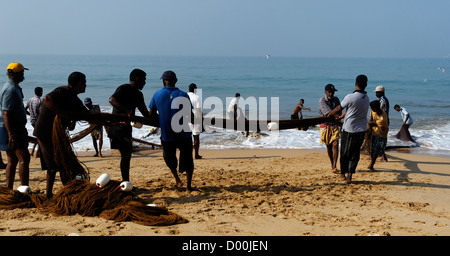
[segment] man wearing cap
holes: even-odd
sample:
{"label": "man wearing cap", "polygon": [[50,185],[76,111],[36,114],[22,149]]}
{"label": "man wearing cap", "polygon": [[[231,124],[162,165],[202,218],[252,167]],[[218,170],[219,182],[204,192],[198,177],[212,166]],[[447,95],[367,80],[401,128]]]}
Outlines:
{"label": "man wearing cap", "polygon": [[[135,69],[131,71],[129,78],[130,83],[120,85],[109,99],[109,103],[113,106],[112,114],[125,114],[131,117],[135,115],[136,107],[144,117],[150,117],[144,101],[144,97],[141,91],[144,87],[146,83],[146,73],[140,69]],[[121,155],[120,168],[123,181],[130,181],[130,177],[129,173],[130,169],[130,164],[132,153],[132,128],[131,123],[128,122],[120,126],[113,126],[108,128],[108,136],[110,139],[110,144],[112,149],[118,149]]]}
{"label": "man wearing cap", "polygon": [[387,114],[388,122],[389,125],[389,100],[386,98],[385,93],[385,89],[384,87],[380,85],[381,86],[377,86],[375,90],[376,97],[379,99],[380,103],[380,108]]}
{"label": "man wearing cap", "polygon": [[[337,169],[337,163],[339,152],[340,126],[341,122],[332,122],[320,124],[321,138],[321,143],[325,144],[327,148],[327,152],[331,163],[331,168],[333,173],[340,173]],[[319,99],[319,114],[322,116],[326,116],[335,108],[340,105],[339,97],[334,96],[335,92],[338,91],[333,84],[327,84],[325,87],[325,96]],[[337,119],[341,113],[341,112],[334,114]]]}
{"label": "man wearing cap", "polygon": [[[96,127],[91,133],[94,148],[96,152],[96,154],[92,157],[102,157],[102,152],[101,154],[103,142],[103,129],[102,125],[97,124]],[[89,111],[89,112],[94,114],[98,113],[102,113],[99,105],[97,104],[93,105],[91,98],[88,97],[84,99],[84,104]],[[97,144],[97,139],[98,141],[98,147]]]}
{"label": "man wearing cap", "polygon": [[[189,90],[188,94],[192,105],[193,105],[193,113],[196,119],[197,118],[201,118],[202,116],[201,102],[200,97],[196,94],[197,88],[196,84],[192,82],[189,86]],[[194,140],[194,149],[195,159],[200,159],[203,157],[199,155],[200,135],[201,131],[202,133],[202,127],[201,123],[189,123],[189,126],[191,130]],[[201,119],[197,119],[195,120],[199,120]]]}
{"label": "man wearing cap", "polygon": [[[385,89],[384,87],[380,85],[381,86],[377,86],[375,90],[376,97],[379,99],[380,105],[381,110],[382,110],[386,113],[387,117],[387,122],[389,127],[390,122],[389,117],[389,110],[390,106],[389,101],[386,97],[385,94]],[[383,152],[382,158],[384,161],[388,161],[386,154]]]}
{"label": "man wearing cap", "polygon": [[0,104],[2,112],[0,120],[0,150],[7,152],[6,182],[8,188],[13,189],[13,187],[17,165],[19,165],[19,173],[20,181],[22,186],[29,186],[29,171],[30,155],[28,149],[28,133],[26,127],[27,118],[25,108],[23,102],[24,95],[23,97],[22,89],[19,85],[24,79],[24,70],[28,70],[22,64],[14,62],[8,65],[7,70],[7,74],[8,80],[3,87],[0,93]]}
{"label": "man wearing cap", "polygon": [[[186,172],[187,190],[192,191],[193,189],[191,185],[194,167],[192,152],[193,147],[192,142],[192,136],[188,124],[192,117],[192,106],[188,94],[175,87],[177,80],[176,74],[170,70],[163,73],[162,78],[164,87],[155,92],[150,103],[149,108],[150,115],[155,115],[158,111],[161,131],[161,141],[163,148],[163,156],[166,164],[169,168],[175,178],[177,188],[181,188],[183,185],[177,173],[177,165],[180,173]],[[176,154],[177,147],[180,151],[179,166]]]}

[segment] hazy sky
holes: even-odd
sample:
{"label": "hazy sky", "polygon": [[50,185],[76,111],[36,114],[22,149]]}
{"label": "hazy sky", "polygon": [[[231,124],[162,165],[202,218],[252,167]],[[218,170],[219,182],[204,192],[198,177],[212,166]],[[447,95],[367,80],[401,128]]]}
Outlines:
{"label": "hazy sky", "polygon": [[156,0],[28,0],[12,1],[0,0],[1,9],[0,22],[0,54],[85,54],[154,55],[223,56],[263,56],[267,54],[274,56],[354,57],[442,57],[450,55],[450,0],[353,0]]}

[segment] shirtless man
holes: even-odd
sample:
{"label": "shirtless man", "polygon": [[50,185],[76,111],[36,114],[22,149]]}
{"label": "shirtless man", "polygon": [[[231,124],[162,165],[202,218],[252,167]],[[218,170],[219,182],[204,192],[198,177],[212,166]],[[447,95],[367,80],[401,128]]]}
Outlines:
{"label": "shirtless man", "polygon": [[[292,114],[291,115],[291,120],[303,119],[302,110],[303,109],[311,111],[311,109],[303,106],[304,103],[304,99],[300,99],[300,100],[299,104],[296,105],[294,109]],[[300,113],[300,117],[299,119],[299,115]]]}

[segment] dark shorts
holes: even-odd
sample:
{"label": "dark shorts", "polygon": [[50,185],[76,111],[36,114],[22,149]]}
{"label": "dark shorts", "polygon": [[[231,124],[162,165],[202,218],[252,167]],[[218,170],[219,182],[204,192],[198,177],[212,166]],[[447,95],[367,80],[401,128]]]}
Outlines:
{"label": "dark shorts", "polygon": [[110,139],[110,145],[111,149],[127,149],[131,150],[132,148],[132,129],[131,125],[127,125],[123,126],[118,126],[108,127],[108,136]]}
{"label": "dark shorts", "polygon": [[24,127],[22,128],[16,129],[15,133],[14,142],[14,148],[10,149],[12,150],[21,149],[28,149],[28,142],[29,144],[28,137],[28,133],[26,128]]}
{"label": "dark shorts", "polygon": [[51,141],[40,140],[38,139],[39,148],[40,152],[39,156],[41,161],[41,168],[42,170],[55,171],[59,171],[59,167],[57,165],[54,160],[54,154],[53,145]]}
{"label": "dark shorts", "polygon": [[[193,148],[192,139],[179,140],[178,141],[168,142],[161,141],[163,148],[163,156],[167,166],[172,170],[176,170],[178,166],[180,172],[185,172],[192,173],[194,169],[194,165],[192,152]],[[180,155],[179,164],[177,158],[176,151],[177,147],[180,151]]]}

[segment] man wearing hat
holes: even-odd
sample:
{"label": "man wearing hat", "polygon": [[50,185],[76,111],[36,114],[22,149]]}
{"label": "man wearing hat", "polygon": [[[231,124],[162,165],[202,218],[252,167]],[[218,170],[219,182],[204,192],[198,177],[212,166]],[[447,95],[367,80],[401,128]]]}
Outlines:
{"label": "man wearing hat", "polygon": [[[103,129],[102,125],[97,124],[96,127],[91,133],[94,148],[96,152],[97,153],[93,156],[96,157],[102,157],[102,152],[101,154],[103,142]],[[94,114],[98,113],[102,113],[99,105],[97,104],[93,105],[91,98],[88,97],[84,99],[84,104],[89,111],[89,112]],[[98,147],[97,144],[97,139],[98,141]]]}
{"label": "man wearing hat", "polygon": [[8,80],[3,87],[0,93],[0,104],[2,112],[0,119],[0,150],[7,152],[6,182],[8,188],[13,189],[16,169],[17,165],[19,165],[19,173],[20,181],[22,186],[29,186],[29,171],[30,155],[28,149],[28,133],[26,127],[27,120],[25,108],[23,102],[24,95],[23,97],[22,89],[19,85],[24,79],[24,70],[28,70],[21,63],[14,62],[7,65],[7,74]]}
{"label": "man wearing hat", "polygon": [[[339,149],[340,129],[339,122],[331,122],[329,123],[320,124],[321,138],[321,143],[324,143],[326,145],[328,154],[331,164],[332,172],[337,174],[340,173],[337,169],[337,162],[339,153]],[[340,100],[334,95],[337,90],[335,88],[333,84],[327,84],[325,87],[325,95],[319,101],[319,114],[322,116],[326,116],[335,108],[340,105]],[[338,118],[341,113],[340,112],[335,115],[336,118]]]}
{"label": "man wearing hat", "polygon": [[[163,147],[163,156],[166,164],[171,171],[175,179],[177,188],[181,188],[183,185],[177,173],[177,166],[180,173],[186,172],[187,190],[192,191],[191,183],[194,169],[192,151],[193,147],[192,140],[192,135],[188,125],[192,112],[192,105],[190,101],[189,96],[186,92],[180,90],[175,86],[177,79],[175,72],[169,70],[163,73],[162,78],[164,87],[155,92],[151,100],[149,107],[149,111],[150,115],[155,115],[158,110],[161,133],[161,143]],[[176,153],[177,147],[180,151],[179,165]]]}
{"label": "man wearing hat", "polygon": [[377,86],[375,90],[376,97],[379,99],[380,103],[380,108],[387,114],[388,120],[388,125],[389,123],[389,100],[386,98],[385,93],[385,89],[384,87],[380,85],[381,86]]}

